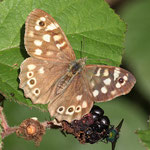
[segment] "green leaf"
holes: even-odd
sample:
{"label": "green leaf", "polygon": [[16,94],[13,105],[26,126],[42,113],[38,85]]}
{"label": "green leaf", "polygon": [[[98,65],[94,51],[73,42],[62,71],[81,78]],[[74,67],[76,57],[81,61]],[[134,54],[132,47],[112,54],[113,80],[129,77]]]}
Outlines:
{"label": "green leaf", "polygon": [[[0,3],[0,63],[0,92],[8,99],[22,103],[31,107],[33,106],[30,100],[25,99],[22,91],[18,88],[19,82],[18,77],[19,71],[20,73],[19,67],[21,63],[24,59],[28,57],[26,51],[24,47],[24,25],[26,18],[31,11],[36,8],[39,8],[47,12],[53,16],[60,25],[64,31],[70,42],[72,46],[75,51],[77,58],[80,58],[80,53],[82,52],[83,57],[88,56],[86,57],[91,58],[97,60],[89,63],[95,63],[113,65],[118,66],[120,65],[123,51],[124,33],[126,30],[126,26],[108,5],[104,0],[60,0],[42,0],[44,1],[36,0],[5,0]],[[43,109],[47,108],[42,105],[38,105]],[[81,40],[83,44],[83,49],[81,50]]]}
{"label": "green leaf", "polygon": [[132,70],[132,71],[136,76],[137,81],[138,81],[136,85],[137,88],[144,97],[150,102],[150,76],[150,71],[149,67],[150,61],[150,46],[149,42],[150,36],[150,19],[149,10],[150,2],[149,0],[145,0],[143,1],[136,1],[129,4],[131,5],[127,5],[121,15],[127,23],[128,25],[128,30],[126,38],[126,46],[125,61],[127,64]]}
{"label": "green leaf", "polygon": [[146,130],[137,130],[136,132],[138,135],[140,139],[144,145],[147,149],[148,150],[150,150],[150,129]]}

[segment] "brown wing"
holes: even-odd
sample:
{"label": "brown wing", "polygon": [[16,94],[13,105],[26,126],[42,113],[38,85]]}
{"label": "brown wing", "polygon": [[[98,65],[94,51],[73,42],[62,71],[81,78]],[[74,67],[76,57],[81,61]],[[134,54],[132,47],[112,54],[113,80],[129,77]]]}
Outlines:
{"label": "brown wing", "polygon": [[54,95],[53,89],[55,89],[56,84],[55,84],[58,80],[60,78],[66,73],[68,66],[68,64],[63,63],[59,63],[47,61],[45,61],[38,59],[30,57],[29,57],[22,63],[21,67],[21,71],[19,76],[20,82],[20,83],[19,87],[23,89],[26,97],[31,99],[34,104],[40,103],[38,104],[45,104],[49,102],[49,101],[53,101],[53,100],[56,95]]}
{"label": "brown wing", "polygon": [[92,96],[88,89],[87,84],[81,75],[77,75],[73,80],[69,86],[65,91],[63,91],[65,92],[52,102],[49,103],[48,108],[49,111],[51,116],[55,116],[59,121],[65,120],[69,122],[70,122],[76,119],[78,120],[81,119],[82,116],[88,113],[93,105]]}
{"label": "brown wing", "polygon": [[63,31],[56,21],[47,13],[42,10],[38,9],[35,9],[35,10],[31,12],[27,18],[25,26],[25,37],[24,42],[25,40],[25,46],[27,51],[29,55],[40,59],[48,60],[50,59],[54,61],[71,60],[75,60],[75,55],[73,50]]}
{"label": "brown wing", "polygon": [[116,97],[122,95],[124,95],[130,92],[130,91],[133,87],[136,81],[135,77],[129,72],[126,70],[118,67],[101,65],[87,65],[84,74],[84,78],[88,80],[87,81],[89,84],[90,90],[93,96],[93,100],[95,101],[102,102],[111,100]]}

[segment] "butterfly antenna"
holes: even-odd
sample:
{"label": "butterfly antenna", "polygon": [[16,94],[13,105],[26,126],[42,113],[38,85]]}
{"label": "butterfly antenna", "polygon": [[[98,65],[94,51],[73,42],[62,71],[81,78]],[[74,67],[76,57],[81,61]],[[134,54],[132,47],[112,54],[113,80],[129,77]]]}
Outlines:
{"label": "butterfly antenna", "polygon": [[81,42],[81,48],[80,55],[80,59],[83,58],[83,54],[84,46],[84,36]]}

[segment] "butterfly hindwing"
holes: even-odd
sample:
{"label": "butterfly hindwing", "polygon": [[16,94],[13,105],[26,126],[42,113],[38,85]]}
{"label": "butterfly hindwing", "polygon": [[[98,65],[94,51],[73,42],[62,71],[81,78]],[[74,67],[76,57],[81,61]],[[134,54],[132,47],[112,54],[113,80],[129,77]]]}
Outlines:
{"label": "butterfly hindwing", "polygon": [[86,70],[84,74],[84,78],[88,80],[89,86],[94,99],[94,101],[101,102],[108,101],[118,96],[123,95],[124,95],[130,92],[136,81],[134,76],[129,72],[126,70],[119,67],[110,66],[102,65],[87,65],[86,68]]}
{"label": "butterfly hindwing", "polygon": [[92,97],[91,93],[87,92],[89,91],[88,88],[87,84],[84,80],[82,75],[79,75],[74,78],[74,79],[70,84],[63,94],[58,97],[58,98],[48,105],[48,109],[51,115],[51,116],[55,116],[57,119],[58,120],[65,120],[69,122],[76,119],[77,120],[78,120],[84,115],[88,113],[91,109],[93,105]]}
{"label": "butterfly hindwing", "polygon": [[31,99],[34,104],[38,103],[41,104],[45,104],[53,100],[53,99],[56,95],[55,94],[56,92],[54,91],[56,86],[56,83],[61,76],[67,71],[68,65],[69,64],[59,63],[55,63],[47,61],[40,60],[35,58],[29,57],[22,63],[21,68],[21,72],[19,76],[20,82],[20,83],[19,87],[23,89],[26,97]]}

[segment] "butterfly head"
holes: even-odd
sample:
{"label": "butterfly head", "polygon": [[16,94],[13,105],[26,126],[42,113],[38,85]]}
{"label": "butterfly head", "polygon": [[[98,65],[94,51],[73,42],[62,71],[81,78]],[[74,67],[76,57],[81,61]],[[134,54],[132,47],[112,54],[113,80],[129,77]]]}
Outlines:
{"label": "butterfly head", "polygon": [[81,71],[82,71],[83,67],[84,68],[86,60],[86,58],[83,58],[75,61],[71,61],[73,62],[71,63],[69,69],[71,73],[72,71],[72,74],[76,74]]}

